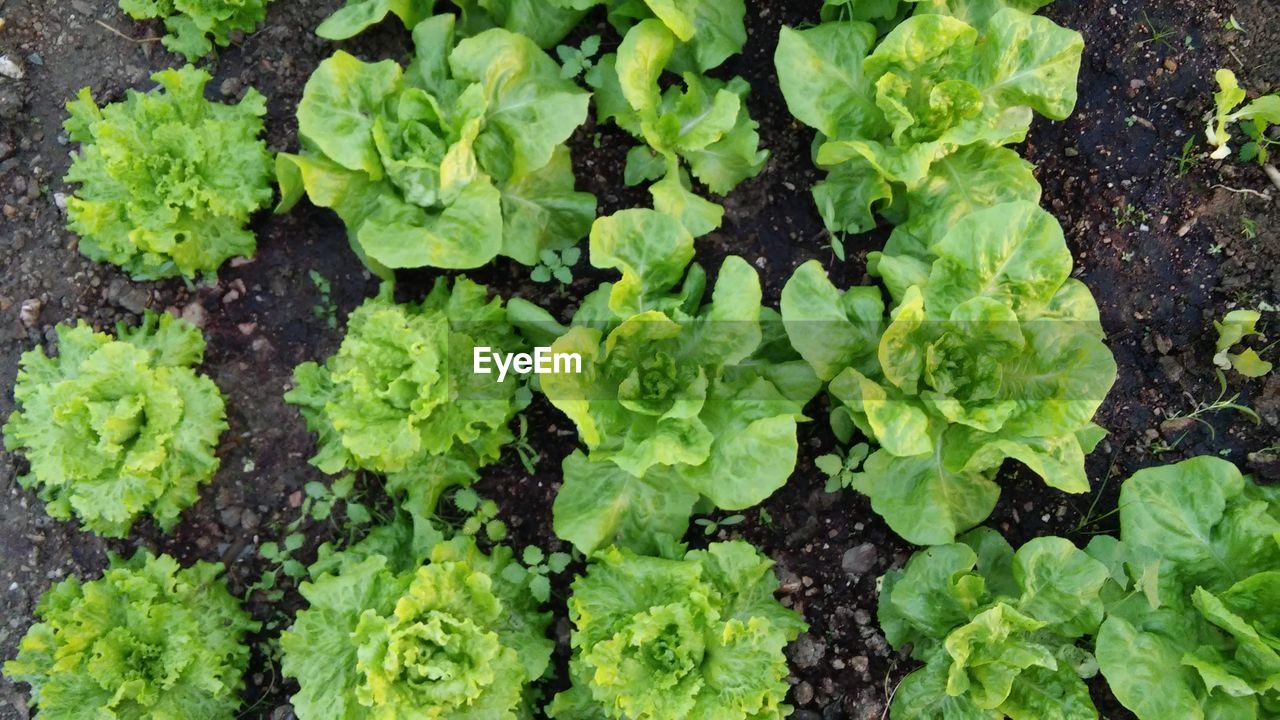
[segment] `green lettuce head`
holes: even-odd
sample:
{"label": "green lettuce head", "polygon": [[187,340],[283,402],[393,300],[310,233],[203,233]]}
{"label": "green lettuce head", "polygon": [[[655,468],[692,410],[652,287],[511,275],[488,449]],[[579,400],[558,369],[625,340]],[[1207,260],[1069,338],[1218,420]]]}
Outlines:
{"label": "green lettuce head", "polygon": [[415,562],[396,548],[389,555],[374,551],[384,539],[374,535],[354,552],[326,558],[326,569],[299,588],[310,604],[282,636],[283,672],[297,680],[302,690],[292,699],[299,719],[460,720],[471,718],[522,720],[533,718],[529,685],[547,671],[554,644],[544,636],[551,615],[540,612],[523,584],[506,579],[525,575],[508,548],[500,547],[487,556],[467,537],[435,545],[426,564]]}
{"label": "green lettuce head", "polygon": [[564,463],[565,480],[555,503],[556,533],[586,553],[614,542],[640,552],[654,551],[660,534],[676,540],[684,534],[695,503],[702,497],[723,509],[743,509],[759,503],[784,484],[794,468],[797,449],[796,430],[805,403],[817,392],[818,382],[806,364],[788,347],[776,317],[761,306],[761,287],[755,270],[740,257],[728,257],[722,264],[709,303],[703,304],[707,277],[698,265],[685,270],[693,256],[693,238],[678,219],[652,210],[627,210],[596,221],[591,233],[590,260],[595,267],[620,269],[622,278],[590,295],[568,328],[559,327],[546,313],[526,302],[512,301],[511,313],[517,322],[551,331],[551,353],[579,356],[583,371],[540,374],[541,388],[551,402],[572,419],[590,453],[573,453]]}
{"label": "green lettuce head", "polygon": [[919,255],[883,256],[876,267],[895,303],[886,325],[879,291],[864,287],[840,293],[814,261],[800,267],[784,289],[780,308],[793,344],[825,380],[839,407],[833,419],[841,435],[851,435],[854,426],[879,445],[853,483],[898,534],[917,544],[942,544],[988,517],[1000,492],[992,477],[1007,457],[1021,461],[1052,486],[1071,493],[1089,490],[1082,460],[1103,434],[1090,420],[1116,379],[1116,363],[1104,343],[1096,305],[1085,285],[1069,277],[1073,261],[1057,222],[1035,204],[1008,203],[965,216],[943,239]]}
{"label": "green lettuce head", "polygon": [[760,720],[787,717],[792,709],[782,702],[788,689],[785,646],[807,627],[797,613],[785,608],[772,597],[778,585],[769,562],[748,543],[739,541],[713,544],[705,551],[692,551],[679,560],[644,557],[611,547],[598,556],[585,575],[575,580],[569,606],[575,628],[571,640],[575,652],[569,667],[574,687],[556,696],[547,713],[558,720],[670,720]]}
{"label": "green lettuce head", "polygon": [[214,273],[229,257],[253,255],[257,244],[253,233],[245,228],[251,214],[271,202],[271,156],[261,139],[267,100],[251,88],[237,106],[211,102],[203,94],[211,75],[190,65],[153,74],[161,88],[148,94],[129,90],[124,101],[99,108],[87,87],[67,106],[71,117],[64,123],[70,139],[82,144],[64,181],[81,185],[68,200],[69,228],[80,236],[79,249],[92,260],[112,262],[139,280]]}
{"label": "green lettuce head", "polygon": [[[528,37],[542,48],[552,48],[569,34],[583,17],[585,6],[594,0],[451,0],[461,14],[457,22],[461,36],[472,36],[496,27]],[[436,0],[346,0],[346,4],[331,15],[316,28],[316,34],[326,39],[341,40],[350,38],[394,15],[408,28],[412,29],[435,14]]]}
{"label": "green lettuce head", "polygon": [[163,45],[172,52],[184,56],[188,62],[193,62],[212,52],[214,43],[222,47],[229,46],[232,32],[252,33],[265,18],[267,4],[272,0],[119,0],[120,8],[136,20],[163,19],[168,32],[162,40]]}
{"label": "green lettuce head", "polygon": [[277,168],[283,195],[280,211],[288,210],[305,192],[316,205],[333,209],[346,223],[354,250],[371,269],[388,278],[395,268],[437,267],[462,269],[480,267],[500,254],[533,266],[542,250],[560,250],[576,244],[587,231],[596,211],[592,195],[574,191],[574,175],[566,140],[585,119],[589,95],[560,76],[560,66],[526,37],[497,28],[455,43],[454,16],[445,13],[420,23],[413,32],[418,55],[406,70],[390,60],[369,65],[341,51],[321,64],[308,82],[297,112],[303,153],[278,156]]}
{"label": "green lettuce head", "polygon": [[227,428],[223,400],[214,382],[191,369],[202,361],[205,343],[198,329],[184,321],[148,312],[139,328],[117,327],[118,338],[95,332],[84,323],[58,326],[59,354],[49,358],[40,347],[24,354],[13,394],[19,407],[4,426],[5,444],[10,451],[23,451],[30,463],[30,473],[18,480],[25,487],[36,487],[51,516],[64,519],[75,515],[86,529],[108,537],[124,537],[140,514],[150,514],[165,532],[175,525],[181,512],[197,500],[199,486],[210,479],[220,464],[214,453],[221,433]]}
{"label": "green lettuce head", "polygon": [[35,611],[41,620],[23,637],[17,657],[3,666],[6,677],[32,685],[32,706],[38,708],[40,717],[55,720],[92,717],[167,720],[233,720],[241,703],[242,676],[251,654],[243,641],[246,633],[257,632],[258,626],[230,595],[221,579],[222,564],[200,562],[184,569],[169,555],[154,556],[142,549],[126,562],[115,557],[101,579],[83,583],[73,576],[44,593]]}
{"label": "green lettuce head", "polygon": [[[452,286],[442,277],[422,303],[395,304],[390,283],[350,315],[347,333],[338,352],[321,365],[309,362],[295,368],[295,388],[284,395],[287,402],[298,405],[310,429],[318,434],[318,452],[311,462],[330,475],[357,468],[390,475],[398,482],[408,477],[457,475],[453,472],[437,473],[444,465],[462,465],[461,473],[494,461],[512,437],[508,425],[517,410],[518,378],[509,376],[499,383],[496,375],[477,375],[471,371],[474,349],[480,345],[502,353],[520,352],[525,346],[507,321],[501,298],[488,299],[485,288],[460,277]],[[455,462],[435,462],[446,457]]]}
{"label": "green lettuce head", "polygon": [[[1046,2],[951,2],[930,0],[915,3],[913,13],[879,40],[876,25],[850,20],[827,22],[804,30],[782,29],[775,61],[784,98],[795,117],[818,131],[814,160],[829,171],[827,179],[813,188],[814,198],[828,227],[835,232],[865,232],[875,227],[877,212],[896,224],[911,223],[909,230],[927,246],[940,238],[940,228],[973,210],[1010,200],[1037,200],[1040,189],[1026,165],[1002,147],[1025,139],[1034,112],[1061,121],[1074,109],[1083,41],[1078,33],[1031,14]],[[877,17],[854,8],[852,13],[874,21],[894,17],[893,12]],[[885,8],[889,3],[868,3],[866,9]]]}
{"label": "green lettuce head", "polygon": [[891,712],[895,720],[926,718],[1060,718],[1064,720],[1093,720],[1098,717],[1084,680],[1096,675],[1097,663],[1089,652],[1077,646],[1078,639],[1096,632],[1103,615],[1102,589],[1109,579],[1108,567],[1061,537],[1041,537],[1028,542],[1016,552],[993,530],[980,528],[965,535],[959,543],[936,546],[916,553],[902,570],[889,572],[882,580],[878,615],[887,640],[896,648],[911,647],[911,657],[926,664],[905,678],[892,697]]}
{"label": "green lettuce head", "polygon": [[1257,484],[1228,461],[1207,456],[1137,472],[1122,485],[1119,501],[1120,541],[1102,536],[1089,545],[1089,551],[1113,566],[1114,583],[1109,586],[1107,615],[1096,639],[1097,656],[1104,677],[1118,700],[1141,720],[1172,718],[1234,718],[1258,720],[1280,716],[1280,524],[1280,488]]}

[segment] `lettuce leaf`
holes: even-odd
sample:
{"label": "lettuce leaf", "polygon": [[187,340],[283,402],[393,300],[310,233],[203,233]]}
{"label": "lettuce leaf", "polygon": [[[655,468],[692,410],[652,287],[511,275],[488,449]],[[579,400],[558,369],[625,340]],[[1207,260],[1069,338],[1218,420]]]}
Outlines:
{"label": "lettuce leaf", "polygon": [[64,519],[76,516],[86,529],[107,537],[124,537],[140,515],[151,515],[164,532],[174,527],[182,511],[197,501],[199,487],[210,480],[220,463],[214,453],[226,425],[223,398],[213,381],[191,369],[203,359],[205,343],[198,329],[180,319],[148,312],[138,328],[117,327],[117,338],[95,332],[82,321],[75,326],[58,325],[59,355],[49,358],[40,347],[24,353],[13,394],[19,407],[3,426],[6,448],[24,453],[31,464],[30,473],[18,479],[22,486],[37,489],[51,516]]}
{"label": "lettuce leaf", "polygon": [[119,0],[120,8],[135,20],[162,19],[168,32],[162,39],[162,44],[171,51],[184,57],[191,63],[212,52],[214,44],[223,47],[230,45],[232,32],[253,33],[266,16],[266,6],[272,0]]}

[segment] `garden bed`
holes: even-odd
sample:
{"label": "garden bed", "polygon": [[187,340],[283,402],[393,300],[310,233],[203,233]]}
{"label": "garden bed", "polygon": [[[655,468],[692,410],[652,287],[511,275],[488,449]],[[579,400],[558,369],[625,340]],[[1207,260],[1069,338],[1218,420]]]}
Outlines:
{"label": "garden bed", "polygon": [[[1038,119],[1020,153],[1036,165],[1045,207],[1062,223],[1081,278],[1097,297],[1120,377],[1095,420],[1111,433],[1088,459],[1091,495],[1065,496],[1007,462],[1000,479],[1004,491],[990,522],[1016,546],[1038,535],[1059,534],[1083,544],[1094,534],[1113,530],[1119,482],[1141,468],[1203,454],[1222,455],[1266,483],[1280,480],[1280,372],[1253,381],[1231,374],[1228,393],[1259,414],[1260,423],[1230,409],[1204,413],[1205,423],[1168,422],[1217,397],[1211,324],[1230,309],[1280,303],[1280,192],[1254,164],[1196,158],[1179,163],[1187,138],[1201,136],[1219,66],[1234,69],[1245,88],[1274,91],[1280,84],[1280,29],[1266,0],[1083,0],[1053,4],[1043,12],[1086,38],[1076,112],[1063,123]],[[251,261],[224,266],[215,285],[132,281],[118,269],[80,256],[59,205],[70,148],[61,129],[65,102],[87,85],[101,102],[149,85],[148,75],[179,62],[153,41],[158,26],[134,23],[109,0],[0,0],[0,51],[23,64],[23,80],[0,79],[0,418],[14,410],[11,388],[21,352],[52,338],[54,324],[81,317],[102,328],[136,320],[145,308],[172,311],[201,325],[210,345],[203,368],[227,397],[229,428],[218,451],[222,467],[172,534],[140,522],[130,540],[106,541],[48,517],[38,498],[15,483],[25,464],[15,454],[0,454],[0,658],[11,658],[43,590],[68,575],[95,576],[111,551],[125,555],[141,545],[182,560],[223,560],[232,594],[243,594],[269,566],[256,551],[299,517],[305,484],[326,477],[307,463],[315,445],[296,409],[281,399],[296,364],[333,354],[346,316],[379,285],[350,252],[344,225],[331,213],[303,203],[289,215],[256,215],[259,252]],[[880,718],[890,693],[913,662],[888,646],[876,622],[877,578],[913,553],[852,490],[830,495],[814,460],[836,446],[824,419],[801,425],[799,465],[787,485],[713,538],[746,538],[777,563],[783,602],[801,612],[811,628],[789,650],[798,718]],[[884,231],[848,239],[839,262],[808,191],[821,176],[809,158],[813,132],[791,117],[778,86],[772,61],[780,27],[817,23],[819,2],[748,1],[746,50],[716,73],[743,75],[753,87],[748,103],[771,156],[763,172],[727,196],[724,226],[697,242],[697,260],[715,268],[726,255],[741,255],[761,273],[765,305],[776,305],[787,278],[805,260],[818,259],[839,287],[874,282],[864,272],[867,253],[884,246]],[[295,110],[308,75],[335,47],[311,32],[340,3],[276,1],[263,27],[224,50],[210,63],[213,95],[235,100],[252,86],[268,97],[267,140],[273,152],[297,150]],[[478,493],[497,501],[512,546],[568,550],[552,532],[551,505],[560,483],[560,461],[579,445],[573,424],[539,395],[528,412],[528,442],[539,454],[535,473],[527,473],[513,450],[483,471]],[[629,136],[589,121],[570,140],[579,188],[597,195],[600,215],[649,204],[648,193],[621,183]],[[504,297],[528,297],[565,320],[583,294],[614,275],[579,265],[565,288],[531,282],[527,267],[502,259],[468,276]],[[279,676],[262,643],[248,673],[244,718],[285,718],[293,684]],[[361,58],[403,58],[410,50],[407,33],[394,22],[339,45]],[[271,635],[304,603],[289,583],[280,603],[251,593],[247,606]],[[27,717],[25,689],[0,678],[0,720]],[[343,533],[337,522],[307,521],[301,559],[311,559],[318,545]],[[420,298],[437,274],[417,270],[400,276],[399,293]],[[552,609],[563,619],[568,573],[554,582]],[[1125,717],[1099,683],[1094,698],[1108,718]],[[561,669],[568,659],[568,623],[554,627]],[[600,28],[580,27],[573,39],[598,31],[617,42],[600,17]],[[825,419],[827,400],[818,398],[807,415]],[[696,526],[688,536],[693,547],[707,543]]]}

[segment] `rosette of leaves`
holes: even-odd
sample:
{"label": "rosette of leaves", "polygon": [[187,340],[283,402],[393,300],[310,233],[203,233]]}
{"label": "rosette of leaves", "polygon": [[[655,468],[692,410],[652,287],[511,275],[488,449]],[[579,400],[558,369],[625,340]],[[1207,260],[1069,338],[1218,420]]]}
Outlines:
{"label": "rosette of leaves", "polygon": [[474,347],[484,346],[502,354],[523,351],[523,341],[512,331],[500,298],[489,299],[485,288],[461,277],[451,286],[441,277],[427,297],[419,303],[396,304],[390,283],[351,313],[341,348],[322,365],[310,361],[295,368],[295,387],[284,396],[287,402],[298,406],[309,428],[317,434],[318,452],[310,462],[326,473],[337,474],[349,470],[367,470],[391,476],[393,488],[424,485],[430,492],[422,507],[429,514],[440,491],[454,484],[469,484],[470,470],[498,459],[502,447],[514,439],[508,425],[518,408],[519,379],[509,376],[499,383],[496,376],[472,373]]}
{"label": "rosette of leaves", "polygon": [[546,712],[558,720],[761,720],[787,717],[792,709],[783,703],[788,687],[784,647],[808,627],[796,612],[784,607],[772,596],[778,585],[769,561],[747,542],[712,543],[706,551],[691,551],[680,559],[646,558],[612,546],[597,557],[585,574],[574,581],[569,606],[573,655],[569,665],[573,687],[557,695]]}
{"label": "rosette of leaves", "polygon": [[267,4],[272,0],[119,0],[120,8],[136,20],[162,19],[168,32],[162,39],[162,44],[171,51],[185,57],[188,62],[193,62],[211,53],[215,43],[221,47],[229,46],[233,32],[252,33],[265,18]]}
{"label": "rosette of leaves", "polygon": [[570,328],[560,327],[549,315],[527,302],[513,300],[509,309],[514,321],[535,341],[544,332],[552,353],[577,354],[583,371],[540,374],[541,391],[574,422],[590,453],[576,452],[564,460],[564,481],[554,504],[555,532],[585,553],[616,542],[639,552],[652,552],[666,540],[682,537],[695,506],[739,510],[759,503],[784,484],[794,468],[797,449],[796,430],[804,405],[820,388],[811,370],[788,346],[776,317],[761,307],[761,287],[754,269],[740,257],[726,258],[708,302],[704,304],[706,277],[699,265],[685,270],[693,255],[693,237],[676,218],[651,210],[626,210],[596,221],[590,236],[590,261],[595,267],[620,269],[623,278],[596,291],[584,301]]}
{"label": "rosette of leaves", "polygon": [[[804,30],[783,28],[775,58],[781,87],[792,114],[819,132],[814,147],[815,160],[829,175],[812,192],[829,230],[856,233],[873,229],[877,212],[927,246],[938,240],[950,223],[971,211],[1006,201],[1039,199],[1039,188],[1026,164],[1002,147],[1024,140],[1034,112],[1058,121],[1068,116],[1076,103],[1076,81],[1084,43],[1079,34],[1031,13],[1045,2],[916,2],[913,14],[877,41],[877,27],[858,20],[832,21]],[[858,5],[864,20],[891,17],[896,10],[878,2]]]}
{"label": "rosette of leaves", "polygon": [[267,100],[250,88],[238,105],[209,102],[203,94],[211,75],[188,65],[152,75],[161,88],[147,94],[129,90],[124,101],[99,108],[87,87],[67,107],[71,115],[64,124],[70,140],[82,143],[64,180],[81,185],[67,201],[68,227],[80,236],[79,249],[92,260],[112,262],[140,280],[214,273],[228,257],[253,255],[257,244],[253,233],[244,227],[251,214],[271,203],[271,156],[261,139]]}
{"label": "rosette of leaves", "polygon": [[[629,186],[655,180],[650,189],[656,209],[680,218],[694,235],[703,235],[720,226],[724,208],[692,192],[690,174],[715,195],[726,195],[742,181],[759,174],[769,154],[759,148],[758,125],[750,116],[745,102],[751,86],[739,76],[726,82],[703,74],[743,48],[742,2],[703,2],[689,8],[670,3],[650,3],[664,6],[661,16],[642,19],[629,28],[616,54],[605,55],[586,77],[595,90],[596,114],[600,121],[610,121],[644,143],[628,153],[624,179]],[[666,83],[667,74],[680,77],[678,82]]]}
{"label": "rosette of leaves", "polygon": [[993,530],[980,528],[962,537],[958,543],[932,547],[914,554],[903,570],[890,572],[882,579],[878,615],[887,640],[896,648],[911,647],[911,656],[925,665],[906,677],[894,692],[890,711],[895,720],[926,718],[987,718],[1087,720],[1098,718],[1084,680],[1098,673],[1097,661],[1077,641],[1096,632],[1105,611],[1101,592],[1110,575],[1107,567],[1065,539],[1051,536],[1032,539],[1016,552]]}
{"label": "rosette of leaves", "polygon": [[329,556],[312,569],[312,581],[301,583],[300,592],[310,605],[281,636],[283,674],[296,679],[301,689],[291,700],[299,720],[431,718],[437,720],[489,718],[496,720],[527,720],[533,717],[531,684],[547,673],[554,644],[545,634],[551,614],[540,612],[523,579],[528,572],[501,545],[486,555],[466,536],[436,544],[425,557],[382,528],[349,551]]}
{"label": "rosette of leaves", "polygon": [[31,684],[31,705],[38,708],[39,717],[54,720],[78,718],[149,718],[157,720],[233,720],[241,703],[242,676],[251,655],[243,637],[259,628],[226,589],[221,564],[201,562],[184,569],[169,555],[154,556],[141,549],[127,562],[113,556],[102,578],[85,583],[72,576],[47,590],[35,609],[40,622],[32,626],[22,640],[17,657],[4,665],[4,674],[14,681]]}
{"label": "rosette of leaves", "polygon": [[1000,493],[992,477],[1007,457],[1020,461],[1051,486],[1070,493],[1089,491],[1083,459],[1105,433],[1090,421],[1116,378],[1116,364],[1104,341],[1096,304],[1085,285],[1070,277],[1073,259],[1054,217],[1030,203],[1008,203],[967,216],[921,256],[885,256],[877,266],[892,299],[890,319],[885,324],[883,300],[876,288],[854,288],[844,293],[833,286],[816,260],[802,265],[784,287],[780,308],[791,342],[825,381],[837,406],[832,418],[837,435],[848,440],[856,428],[877,445],[851,486],[870,497],[872,506],[899,535],[916,544],[942,544],[988,517]]}
{"label": "rosette of leaves", "polygon": [[1116,698],[1141,720],[1225,718],[1255,720],[1280,716],[1280,507],[1280,488],[1255,484],[1228,461],[1208,456],[1137,472],[1122,487],[1119,501],[1120,539],[1097,537],[1088,549],[1111,567],[1114,580],[1107,589],[1107,617],[1096,638],[1096,653],[1102,672]]}
{"label": "rosette of leaves", "polygon": [[1207,140],[1214,150],[1211,154],[1212,159],[1225,159],[1231,154],[1229,125],[1238,123],[1250,139],[1239,149],[1239,158],[1244,161],[1256,160],[1260,164],[1266,163],[1268,158],[1267,146],[1271,143],[1266,134],[1272,125],[1280,125],[1280,92],[1258,97],[1244,105],[1247,95],[1232,71],[1224,68],[1217,71],[1215,78],[1219,88],[1214,96],[1215,111],[1205,130]]}
{"label": "rosette of leaves", "polygon": [[353,248],[369,268],[389,279],[393,269],[422,267],[475,268],[502,254],[527,265],[536,265],[541,250],[559,250],[575,245],[588,230],[595,213],[595,197],[574,191],[574,175],[565,141],[585,119],[589,95],[561,76],[559,65],[526,37],[497,28],[455,43],[455,16],[442,14],[418,24],[413,33],[418,55],[406,71],[394,62],[365,63],[341,51],[321,64],[308,82],[297,113],[303,153],[279,155],[277,166],[283,198],[279,209],[286,212],[305,192],[316,205],[333,209],[346,223]]}
{"label": "rosette of leaves", "polygon": [[[577,25],[584,15],[583,10],[573,7],[579,0],[454,0],[449,4],[459,11],[458,27],[462,36],[471,36],[496,27],[526,36],[545,49],[554,47]],[[393,15],[400,19],[406,28],[413,28],[436,13],[440,4],[433,0],[347,0],[346,4],[317,27],[316,35],[333,40],[348,39]]]}
{"label": "rosette of leaves", "polygon": [[214,382],[192,369],[202,361],[205,344],[199,330],[183,320],[147,312],[140,327],[117,326],[117,338],[95,332],[82,321],[75,326],[57,325],[59,353],[51,358],[39,347],[23,354],[13,394],[18,408],[4,426],[5,445],[11,451],[21,451],[30,463],[30,473],[18,479],[23,487],[36,488],[50,515],[61,520],[76,516],[85,529],[107,537],[124,537],[140,514],[150,514],[164,532],[175,526],[182,511],[197,501],[199,487],[210,479],[220,464],[214,452],[226,427],[223,398]]}

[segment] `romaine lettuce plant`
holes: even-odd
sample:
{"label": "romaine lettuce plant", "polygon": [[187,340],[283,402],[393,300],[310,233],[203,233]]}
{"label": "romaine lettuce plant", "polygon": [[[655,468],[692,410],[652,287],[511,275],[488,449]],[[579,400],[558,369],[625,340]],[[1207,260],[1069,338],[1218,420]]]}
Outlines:
{"label": "romaine lettuce plant", "polygon": [[428,558],[420,558],[379,531],[350,551],[326,558],[313,571],[313,579],[299,588],[309,605],[281,637],[283,674],[296,679],[301,689],[292,699],[299,720],[426,718],[461,720],[468,718],[530,720],[533,716],[529,685],[547,673],[554,644],[545,634],[551,614],[541,613],[520,579],[526,574],[507,547],[497,547],[487,556],[469,538],[461,537],[435,545]]}
{"label": "romaine lettuce plant", "polygon": [[[1024,139],[1034,111],[1053,119],[1063,119],[1073,110],[1083,41],[1077,33],[1030,14],[1045,2],[917,2],[914,13],[878,41],[875,26],[855,20],[831,21],[806,30],[783,29],[775,58],[781,87],[793,115],[819,132],[815,147],[815,161],[830,172],[826,180],[814,188],[815,201],[832,232],[862,232],[874,228],[876,212],[897,224],[931,211],[940,191],[951,201],[979,202],[975,209],[1014,199],[1035,200],[1040,190],[1028,173],[1000,152],[1000,147]],[[951,166],[940,163],[965,148],[968,155]],[[881,17],[893,16],[884,3],[871,3],[867,10],[883,10]],[[1012,172],[1018,175],[1016,186],[998,180]],[[927,246],[940,238],[935,234],[918,238]]]}
{"label": "romaine lettuce plant", "polygon": [[189,63],[211,53],[215,43],[222,47],[229,46],[232,32],[252,33],[265,18],[267,4],[272,0],[119,0],[120,8],[136,20],[162,19],[168,32],[162,40],[163,45],[172,52],[184,56]]}
{"label": "romaine lettuce plant", "polygon": [[36,487],[50,515],[64,520],[75,515],[86,529],[108,537],[124,537],[140,514],[150,514],[165,532],[177,523],[180,513],[197,500],[199,487],[210,479],[220,464],[214,452],[226,424],[223,400],[214,382],[191,369],[202,361],[205,344],[199,330],[185,321],[148,312],[140,326],[131,329],[119,324],[116,338],[94,331],[84,323],[57,326],[59,354],[50,358],[40,347],[24,353],[13,393],[18,407],[4,426],[6,448],[23,452],[31,464],[30,473],[18,479],[21,486]]}
{"label": "romaine lettuce plant", "polygon": [[201,562],[184,569],[169,555],[154,556],[141,549],[127,562],[113,556],[102,578],[84,583],[72,576],[46,591],[35,610],[41,621],[32,626],[21,642],[17,657],[3,666],[6,677],[32,685],[31,703],[45,720],[71,720],[75,718],[149,718],[157,720],[233,720],[241,703],[242,676],[251,655],[243,637],[259,627],[228,592],[221,577],[222,564]]}
{"label": "romaine lettuce plant", "polygon": [[1090,421],[1116,378],[1116,363],[1103,341],[1097,306],[1084,284],[1069,277],[1073,261],[1058,223],[1038,206],[1022,202],[1004,204],[966,216],[940,241],[918,255],[884,256],[877,266],[893,301],[887,325],[879,291],[873,288],[835,289],[816,260],[801,266],[785,286],[781,301],[782,316],[793,345],[828,385],[838,408],[833,418],[841,435],[851,435],[850,423],[879,445],[852,482],[897,533],[916,544],[942,544],[986,519],[1000,494],[992,477],[1007,457],[1021,461],[1053,487],[1072,493],[1089,490],[1082,459],[1104,433]]}
{"label": "romaine lettuce plant", "polygon": [[[703,74],[741,50],[745,39],[742,1],[702,0],[687,7],[655,2],[636,14],[640,22],[625,16],[616,22],[632,22],[616,54],[605,55],[586,77],[595,90],[596,112],[599,121],[611,121],[646,145],[634,147],[627,157],[625,180],[628,185],[657,180],[650,188],[656,209],[680,218],[695,236],[707,233],[721,225],[723,208],[691,192],[690,173],[716,195],[723,195],[761,170],[769,153],[759,149],[758,124],[750,117],[745,101],[751,87],[739,76],[726,82]],[[665,73],[679,74],[680,82],[666,83]],[[628,10],[641,10],[640,3],[621,3]]]}
{"label": "romaine lettuce plant", "polygon": [[959,543],[936,546],[916,553],[902,570],[889,572],[882,580],[878,615],[887,640],[896,648],[911,647],[911,657],[926,664],[906,677],[894,692],[890,711],[895,720],[926,718],[985,718],[1088,720],[1098,717],[1084,680],[1097,674],[1097,662],[1077,641],[1096,632],[1105,611],[1101,592],[1109,577],[1108,567],[1061,537],[1042,537],[1031,540],[1016,551],[992,529],[980,528],[963,536]]}
{"label": "romaine lettuce plant", "polygon": [[1107,595],[1107,617],[1097,636],[1096,651],[1101,670],[1116,697],[1142,720],[1225,718],[1259,720],[1280,715],[1280,488],[1254,484],[1227,461],[1212,457],[1199,457],[1169,466],[1141,470],[1123,484],[1119,501],[1120,541],[1099,537],[1088,550],[1109,561],[1116,579]]}
{"label": "romaine lettuce plant", "polygon": [[441,277],[430,294],[420,303],[396,304],[391,284],[352,312],[341,348],[322,365],[308,361],[295,369],[295,386],[284,398],[299,407],[310,429],[318,434],[318,451],[311,463],[330,475],[357,468],[394,476],[397,484],[413,484],[409,479],[456,478],[460,475],[451,469],[444,473],[446,456],[474,469],[497,459],[503,446],[513,439],[508,425],[517,410],[518,378],[508,377],[499,383],[494,376],[471,373],[473,348],[484,345],[502,353],[520,352],[524,346],[509,324],[500,298],[489,299],[485,288],[460,277],[452,287]]}
{"label": "romaine lettuce plant", "polygon": [[455,17],[446,13],[420,23],[413,32],[417,55],[407,70],[391,61],[367,64],[341,51],[322,63],[309,80],[297,113],[303,153],[279,155],[277,165],[283,199],[279,210],[287,211],[305,192],[315,204],[333,209],[346,223],[354,250],[371,269],[388,278],[393,269],[418,267],[471,268],[481,266],[500,254],[534,266],[542,250],[558,250],[574,245],[588,230],[596,210],[593,196],[577,192],[566,140],[585,119],[589,95],[561,76],[559,65],[527,38],[498,28],[455,43]]}
{"label": "romaine lettuce plant", "polygon": [[148,94],[129,90],[125,100],[99,109],[87,87],[67,107],[71,114],[64,126],[71,140],[82,144],[64,181],[81,185],[68,200],[69,228],[80,235],[79,250],[92,259],[120,265],[137,280],[214,273],[228,257],[252,255],[256,247],[254,233],[244,228],[251,214],[271,203],[271,156],[261,139],[267,100],[251,88],[237,106],[211,102],[203,96],[210,74],[189,66],[152,75],[161,88]]}
{"label": "romaine lettuce plant", "polygon": [[557,695],[547,713],[557,720],[671,720],[758,720],[786,718],[792,709],[783,703],[788,688],[785,646],[807,627],[798,614],[784,607],[772,596],[778,585],[769,561],[744,541],[712,544],[706,551],[691,551],[681,559],[646,558],[613,547],[601,553],[585,575],[574,580],[569,606],[574,654],[569,665],[573,688]]}
{"label": "romaine lettuce plant", "polygon": [[585,300],[570,329],[560,328],[543,310],[513,299],[509,310],[518,325],[560,336],[550,345],[553,353],[575,353],[582,359],[582,371],[541,374],[541,390],[576,424],[590,454],[573,453],[564,461],[564,481],[554,505],[556,533],[586,553],[616,541],[640,552],[653,552],[660,537],[679,539],[687,528],[688,518],[699,501],[728,510],[754,506],[784,484],[794,468],[797,449],[796,428],[804,405],[819,389],[812,371],[786,344],[779,325],[761,306],[761,287],[755,271],[741,257],[725,258],[709,302],[704,305],[705,275],[697,264],[685,273],[693,254],[693,237],[678,219],[652,210],[626,210],[597,221],[590,234],[590,261],[595,267],[620,269],[623,279],[603,286]]}
{"label": "romaine lettuce plant", "polygon": [[[583,10],[572,7],[578,0],[454,0],[450,3],[460,11],[459,30],[463,36],[471,36],[496,27],[526,36],[543,48],[553,47],[569,33],[584,15]],[[407,28],[412,28],[438,11],[436,0],[347,0],[346,4],[323,22],[316,30],[318,36],[335,40],[347,39],[382,21],[389,15],[396,15]]]}

